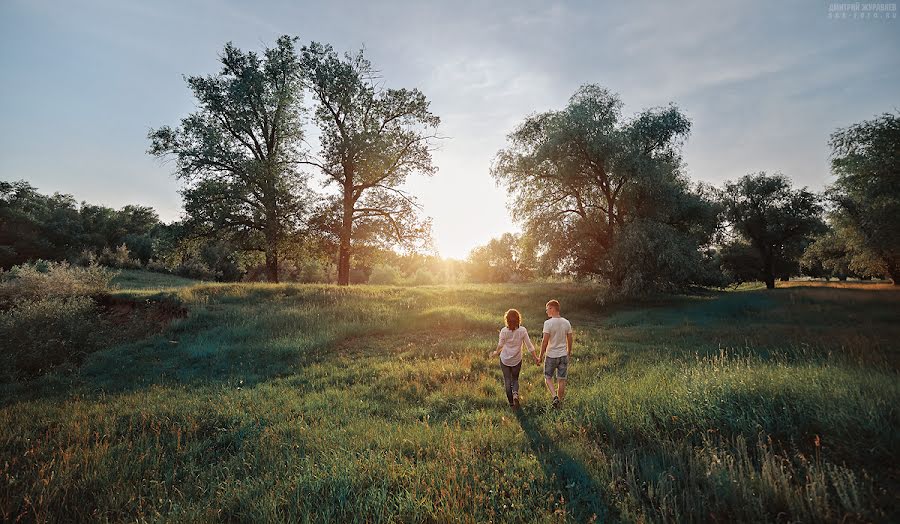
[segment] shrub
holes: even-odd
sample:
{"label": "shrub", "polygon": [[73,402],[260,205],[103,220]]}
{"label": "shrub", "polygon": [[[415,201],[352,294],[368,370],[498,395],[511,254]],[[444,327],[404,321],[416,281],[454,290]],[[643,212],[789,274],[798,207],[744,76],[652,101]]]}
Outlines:
{"label": "shrub", "polygon": [[175,274],[183,277],[201,280],[215,280],[217,274],[207,266],[204,262],[199,259],[194,257],[191,257],[183,261],[175,269]]}
{"label": "shrub", "polygon": [[173,273],[173,271],[168,264],[161,260],[154,259],[147,262],[146,269],[149,271],[161,273]]}
{"label": "shrub", "polygon": [[310,258],[302,260],[298,268],[298,281],[302,283],[326,283],[330,282],[328,271],[325,263],[318,259]]}
{"label": "shrub", "polygon": [[40,260],[32,264],[25,264],[13,267],[10,271],[0,272],[0,308],[8,308],[19,302],[47,299],[94,295],[108,291],[110,282],[117,274],[95,265],[83,268],[69,265],[65,262],[49,262]]}
{"label": "shrub", "polygon": [[3,335],[0,351],[0,360],[5,368],[27,376],[35,375],[67,360],[79,360],[82,355],[97,348],[104,338],[99,335],[98,324],[101,320],[99,311],[93,297],[107,292],[115,273],[95,265],[84,267],[71,266],[65,262],[38,261],[34,263],[16,266],[7,272],[0,272],[0,331]]}
{"label": "shrub", "polygon": [[99,257],[99,264],[107,266],[122,269],[138,269],[142,267],[140,261],[131,257],[129,249],[125,244],[121,244],[114,251],[109,249],[108,247],[104,247]]}
{"label": "shrub", "polygon": [[369,275],[367,269],[357,268],[352,268],[349,275],[351,284],[363,284],[369,281]]}
{"label": "shrub", "polygon": [[73,256],[72,263],[73,265],[82,266],[84,267],[96,265],[98,264],[98,258],[95,252],[89,249],[84,249],[81,253],[74,257]]}
{"label": "shrub", "polygon": [[373,269],[368,282],[374,285],[396,285],[400,279],[400,275],[397,269],[390,266],[380,265],[376,265]]}
{"label": "shrub", "polygon": [[668,225],[649,220],[637,219],[627,225],[610,254],[611,265],[610,280],[614,294],[626,297],[648,295],[661,292],[668,293],[682,291],[694,285],[715,285],[721,282],[721,277],[713,266],[711,257],[699,250],[697,239]]}
{"label": "shrub", "polygon": [[430,285],[434,285],[436,281],[435,276],[431,272],[424,268],[420,268],[411,276],[410,282],[413,286]]}
{"label": "shrub", "polygon": [[0,359],[7,369],[13,369],[27,376],[32,376],[69,360],[79,360],[85,354],[95,349],[99,342],[96,335],[99,312],[94,301],[86,296],[73,296],[67,297],[56,296],[33,301],[28,300],[17,302],[15,306],[0,313],[0,331],[4,334],[0,354]]}

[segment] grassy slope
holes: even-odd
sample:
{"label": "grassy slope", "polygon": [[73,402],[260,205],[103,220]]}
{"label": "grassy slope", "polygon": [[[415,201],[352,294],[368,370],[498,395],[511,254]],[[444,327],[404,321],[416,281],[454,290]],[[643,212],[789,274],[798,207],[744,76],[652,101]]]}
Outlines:
{"label": "grassy slope", "polygon": [[[76,376],[49,376],[29,385],[6,385],[0,406],[0,516],[173,520],[470,520],[587,521],[595,514],[602,520],[786,520],[896,519],[898,424],[898,293],[892,290],[797,288],[682,297],[650,306],[604,308],[594,305],[592,290],[564,285],[432,287],[420,288],[205,284],[174,290],[190,304],[191,316],[172,325],[164,336],[92,355]],[[540,330],[545,300],[558,297],[576,330],[576,358],[570,369],[571,393],[561,411],[550,411],[537,366],[525,364],[522,378],[523,410],[516,415],[506,409],[496,363],[489,357],[504,309],[517,306],[534,337]]]}
{"label": "grassy slope", "polygon": [[134,290],[138,289],[142,290],[153,289],[176,288],[184,287],[198,284],[198,281],[169,274],[158,273],[140,270],[117,270],[118,274],[112,281],[112,286],[125,290]]}

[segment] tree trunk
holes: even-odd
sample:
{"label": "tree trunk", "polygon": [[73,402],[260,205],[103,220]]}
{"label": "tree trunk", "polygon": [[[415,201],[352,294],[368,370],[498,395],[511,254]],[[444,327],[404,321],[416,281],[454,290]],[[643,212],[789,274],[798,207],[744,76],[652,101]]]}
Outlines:
{"label": "tree trunk", "polygon": [[775,289],[774,261],[774,257],[770,250],[764,250],[763,255],[764,263],[763,274],[765,283],[767,289]]}
{"label": "tree trunk", "polygon": [[265,254],[266,262],[266,273],[268,282],[278,283],[279,279],[278,274],[279,259],[277,233],[273,231],[267,230],[266,233],[266,250]]}
{"label": "tree trunk", "polygon": [[900,286],[900,267],[897,263],[893,262],[896,258],[892,260],[885,257],[883,257],[887,259],[886,262],[887,275],[890,279],[894,286]]}
{"label": "tree trunk", "polygon": [[350,250],[353,215],[353,204],[351,195],[345,190],[343,205],[343,216],[340,233],[340,241],[338,259],[338,279],[337,284],[343,286],[349,285],[350,265]]}

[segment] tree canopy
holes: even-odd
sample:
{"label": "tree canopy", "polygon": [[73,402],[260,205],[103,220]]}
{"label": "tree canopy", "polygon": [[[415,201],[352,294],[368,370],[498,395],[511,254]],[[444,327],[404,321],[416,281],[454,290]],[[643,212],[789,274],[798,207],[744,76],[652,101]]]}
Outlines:
{"label": "tree canopy", "polygon": [[598,85],[586,85],[577,90],[563,110],[540,113],[527,118],[508,138],[509,146],[498,153],[491,174],[510,193],[512,216],[524,225],[525,234],[535,240],[537,252],[576,274],[600,277],[626,293],[676,289],[706,280],[702,247],[709,242],[716,225],[716,207],[706,193],[691,185],[682,171],[681,146],[690,132],[690,122],[675,105],[646,110],[626,120],[621,116],[621,98]]}
{"label": "tree canopy", "polygon": [[376,71],[362,53],[340,56],[328,45],[314,42],[302,49],[302,62],[308,76],[309,87],[316,104],[314,116],[321,133],[321,147],[319,154],[305,161],[321,170],[329,185],[337,187],[338,193],[324,209],[331,217],[332,230],[338,247],[338,285],[349,284],[351,256],[373,243],[410,247],[430,240],[430,222],[419,217],[419,207],[414,198],[400,188],[408,176],[415,174],[432,175],[436,170],[431,159],[432,143],[440,119],[430,111],[427,99],[418,89],[386,89],[377,84]]}
{"label": "tree canopy", "polygon": [[285,235],[295,227],[305,204],[305,183],[297,167],[302,155],[303,74],[300,61],[294,46],[295,38],[281,36],[273,48],[266,48],[262,57],[252,51],[245,53],[228,42],[221,57],[222,69],[216,75],[188,77],[187,81],[199,106],[198,110],[183,119],[177,130],[167,126],[149,132],[150,152],[157,157],[174,157],[177,175],[186,185],[182,192],[185,201],[186,225],[198,234],[231,235],[246,248],[265,251],[268,280],[278,282],[279,246]]}
{"label": "tree canopy", "polygon": [[810,243],[814,235],[825,229],[821,218],[822,208],[819,196],[804,188],[793,190],[790,180],[782,174],[770,175],[764,172],[744,176],[736,182],[727,182],[722,193],[725,219],[738,238],[748,243],[757,252],[759,264],[756,268],[760,279],[766,283],[767,288],[773,289],[776,276],[791,273],[790,267],[796,265],[806,245]]}
{"label": "tree canopy", "polygon": [[875,119],[858,123],[837,131],[831,135],[829,144],[832,148],[832,170],[837,179],[829,192],[829,197],[835,208],[832,217],[835,226],[850,243],[858,256],[872,259],[876,268],[871,268],[890,277],[895,285],[900,285],[900,115],[887,113]]}

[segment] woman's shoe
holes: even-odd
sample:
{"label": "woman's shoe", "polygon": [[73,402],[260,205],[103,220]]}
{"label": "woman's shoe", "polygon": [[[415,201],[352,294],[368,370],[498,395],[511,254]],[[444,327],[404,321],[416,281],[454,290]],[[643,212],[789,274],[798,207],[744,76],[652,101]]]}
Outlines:
{"label": "woman's shoe", "polygon": [[520,405],[518,393],[514,393],[513,396],[513,401],[512,405],[514,409],[519,409]]}

